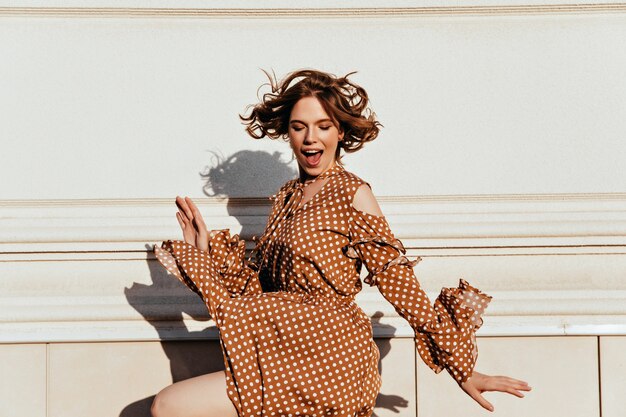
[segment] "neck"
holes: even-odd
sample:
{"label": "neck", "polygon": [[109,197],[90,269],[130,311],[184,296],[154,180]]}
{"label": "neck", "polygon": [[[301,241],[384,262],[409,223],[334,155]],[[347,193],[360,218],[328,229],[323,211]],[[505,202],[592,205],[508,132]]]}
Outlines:
{"label": "neck", "polygon": [[316,176],[309,176],[304,169],[300,166],[299,167],[299,174],[300,182],[304,183],[308,183],[313,181],[315,180],[321,175],[327,171],[333,168],[337,164],[334,160],[324,171]]}

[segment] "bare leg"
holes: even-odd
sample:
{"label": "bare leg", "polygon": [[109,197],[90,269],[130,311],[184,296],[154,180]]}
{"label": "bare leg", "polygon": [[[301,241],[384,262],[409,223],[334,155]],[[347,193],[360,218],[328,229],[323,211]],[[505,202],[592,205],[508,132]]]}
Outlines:
{"label": "bare leg", "polygon": [[160,391],[155,398],[151,408],[152,417],[237,417],[236,410],[227,395],[225,376],[224,371],[219,371],[181,381],[171,385]]}

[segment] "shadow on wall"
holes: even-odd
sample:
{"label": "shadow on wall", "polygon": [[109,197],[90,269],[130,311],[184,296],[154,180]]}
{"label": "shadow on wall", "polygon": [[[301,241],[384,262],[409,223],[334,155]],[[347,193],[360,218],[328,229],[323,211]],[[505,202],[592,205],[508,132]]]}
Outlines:
{"label": "shadow on wall", "polygon": [[[210,319],[206,307],[199,297],[193,297],[193,304],[188,303],[189,298],[179,299],[166,295],[174,289],[185,285],[169,275],[156,259],[149,259],[148,264],[152,285],[134,283],[131,288],[124,288],[126,299],[158,333],[163,350],[169,361],[173,383],[197,376],[225,369],[220,345],[215,340],[207,341],[208,333],[215,333],[214,325],[196,333],[187,329],[183,320],[183,312],[198,321],[206,321]],[[287,181],[297,176],[297,172],[290,167],[290,163],[281,162],[279,153],[270,154],[266,152],[240,151],[228,158],[220,158],[213,154],[217,161],[212,167],[208,167],[200,174],[205,181],[204,192],[206,196],[237,197],[246,197],[273,194]],[[128,404],[120,413],[119,417],[151,417],[150,408],[155,396],[153,395]],[[390,410],[398,414],[400,408],[406,408],[408,404],[406,399],[393,395],[386,395],[381,393],[378,397],[376,407]],[[381,360],[378,371],[382,371],[382,360],[391,350],[389,339],[377,339]],[[228,215],[235,217],[244,228],[247,223],[243,217],[246,213],[228,204]],[[382,326],[379,321],[383,313],[377,312],[372,319],[378,327]],[[177,337],[185,341],[170,341],[172,329],[176,331]],[[250,236],[247,230],[241,230],[240,236]],[[152,245],[146,245],[147,252],[152,252]],[[389,326],[387,333],[392,334],[395,329]],[[184,304],[185,310],[181,309]]]}
{"label": "shadow on wall", "polygon": [[245,150],[237,152],[228,158],[223,158],[212,152],[214,164],[206,167],[200,174],[205,183],[203,190],[204,194],[211,197],[217,196],[230,198],[235,197],[262,197],[274,194],[284,183],[298,175],[297,170],[293,169],[291,161],[283,161],[279,152],[270,153],[262,151],[249,151]]}
{"label": "shadow on wall", "polygon": [[[397,395],[390,395],[380,392],[377,397],[375,409],[372,417],[377,417],[376,409],[384,409],[393,411],[395,413],[400,413],[402,408],[407,408],[409,404],[405,398]],[[391,347],[390,338],[377,338],[375,340],[380,353],[379,371],[382,375],[383,367],[383,363],[382,359],[391,351]],[[381,311],[376,311],[371,319],[373,325],[380,329],[383,329],[383,333],[393,336],[396,329],[390,325],[379,322],[384,315]]]}
{"label": "shadow on wall", "polygon": [[[134,283],[131,288],[125,288],[124,292],[129,304],[139,312],[147,322],[151,324],[158,333],[162,348],[169,361],[172,382],[176,382],[200,375],[225,369],[219,344],[208,341],[189,340],[181,341],[167,341],[171,336],[172,329],[186,339],[207,338],[207,333],[215,327],[208,327],[202,331],[188,331],[183,320],[183,312],[197,321],[209,321],[210,317],[203,302],[198,297],[194,297],[194,303],[190,305],[186,296],[184,302],[171,296],[164,296],[168,290],[183,285],[175,277],[169,276],[163,267],[155,260],[149,260],[148,263],[152,284],[148,285],[138,283]],[[139,400],[125,407],[119,417],[149,417],[151,405],[155,395]],[[152,246],[146,245],[148,251],[152,250]]]}

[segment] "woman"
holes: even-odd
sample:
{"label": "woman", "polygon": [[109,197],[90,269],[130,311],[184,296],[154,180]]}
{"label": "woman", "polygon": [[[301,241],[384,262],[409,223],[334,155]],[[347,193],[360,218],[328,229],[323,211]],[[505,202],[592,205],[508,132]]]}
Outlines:
{"label": "woman", "polygon": [[419,259],[410,261],[401,242],[395,238],[367,182],[343,168],[340,151],[353,152],[377,137],[380,125],[369,110],[366,90],[344,78],[309,69],[291,73],[279,83],[269,77],[271,90],[243,119],[252,138],[287,138],[299,165],[299,177],[287,182],[272,198],[274,202],[264,233],[256,243],[254,261],[244,259],[245,242],[223,230],[207,230],[199,211],[191,199],[177,197],[178,219],[185,241],[167,241],[154,250],[160,262],[203,299],[218,327],[226,370],[190,379],[168,386],[156,396],[152,409],[153,417],[232,416],[371,416],[381,382],[378,370],[379,352],[373,340],[370,319],[353,301],[361,286],[359,273],[363,264],[369,273],[363,282],[376,287],[415,331],[415,345],[422,359],[436,372],[446,369],[464,391],[486,409],[493,411],[492,405],[480,394],[485,391],[503,391],[520,397],[531,388],[525,382],[507,377],[483,375],[473,370],[477,354],[474,335],[482,323],[480,316],[491,298],[462,280],[459,289],[443,289],[433,307],[412,271]]}

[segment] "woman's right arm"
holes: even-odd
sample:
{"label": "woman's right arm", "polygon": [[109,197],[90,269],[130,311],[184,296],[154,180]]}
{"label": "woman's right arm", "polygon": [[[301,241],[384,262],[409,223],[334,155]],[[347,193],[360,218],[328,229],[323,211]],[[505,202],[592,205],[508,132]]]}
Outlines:
{"label": "woman's right arm", "polygon": [[224,299],[245,295],[260,294],[262,290],[257,273],[245,258],[245,242],[236,235],[231,236],[229,229],[208,230],[197,207],[189,197],[184,198],[176,197],[176,204],[179,210],[176,216],[183,233],[184,241],[178,240],[169,240],[162,242],[161,246],[155,245],[154,250],[157,259],[167,270],[200,296],[206,304],[214,317],[214,308]]}

